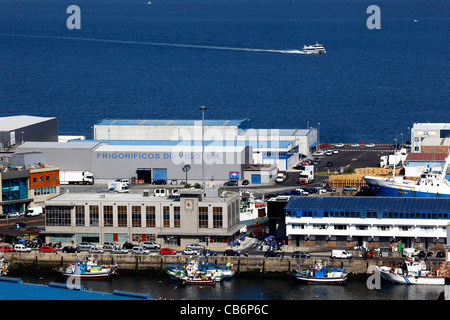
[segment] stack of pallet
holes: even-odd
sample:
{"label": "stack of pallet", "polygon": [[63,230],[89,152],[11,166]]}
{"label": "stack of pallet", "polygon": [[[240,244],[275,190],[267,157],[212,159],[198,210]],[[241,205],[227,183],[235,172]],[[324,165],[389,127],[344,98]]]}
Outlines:
{"label": "stack of pallet", "polygon": [[[373,176],[388,177],[392,177],[392,168],[366,167],[368,168],[356,168],[354,174],[346,174],[330,176],[329,179],[329,186],[336,188],[342,188],[345,186],[352,186],[358,189],[362,187],[367,187],[367,185],[362,177],[365,175]],[[401,168],[396,168],[396,175],[399,175]]]}

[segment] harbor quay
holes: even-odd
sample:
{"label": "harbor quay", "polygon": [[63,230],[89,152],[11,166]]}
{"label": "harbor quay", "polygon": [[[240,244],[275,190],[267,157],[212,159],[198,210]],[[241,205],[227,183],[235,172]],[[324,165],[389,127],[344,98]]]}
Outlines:
{"label": "harbor quay", "polygon": [[[241,274],[245,275],[258,274],[270,275],[285,274],[290,270],[299,268],[306,269],[310,266],[320,262],[326,265],[331,265],[338,266],[345,269],[350,274],[362,276],[367,274],[368,266],[397,265],[405,260],[399,257],[360,258],[346,259],[333,259],[329,257],[321,256],[300,259],[292,257],[287,253],[279,257],[245,256],[234,257],[226,256],[213,256],[209,257],[208,261],[223,266],[231,264],[236,272],[237,275]],[[171,264],[179,264],[184,265],[194,257],[181,255],[114,255],[107,253],[102,254],[86,254],[86,257],[92,257],[100,264],[109,264],[113,262],[117,263],[119,267],[119,271],[130,272],[147,272],[150,274],[163,274],[166,270],[165,266]],[[12,253],[5,253],[5,257],[11,262],[11,268],[14,269],[40,271],[47,271],[57,267],[65,266],[74,262],[77,258],[82,260],[83,254],[69,253],[53,253],[43,254],[32,252],[30,253],[18,252]],[[440,269],[445,261],[441,260],[430,260],[428,262],[431,270]]]}

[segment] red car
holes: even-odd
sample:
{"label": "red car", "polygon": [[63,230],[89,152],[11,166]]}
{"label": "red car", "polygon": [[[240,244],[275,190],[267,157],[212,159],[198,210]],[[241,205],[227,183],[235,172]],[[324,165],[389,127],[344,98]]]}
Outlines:
{"label": "red car", "polygon": [[172,249],[166,248],[162,248],[161,250],[160,248],[160,253],[161,255],[166,254],[170,254],[174,255],[178,252],[177,251]]}
{"label": "red car", "polygon": [[0,248],[0,252],[13,252],[14,250],[11,246],[7,245],[1,245]]}
{"label": "red car", "polygon": [[264,234],[265,232],[264,228],[257,228],[259,229],[252,230],[251,233],[253,235],[260,234]]}
{"label": "red car", "polygon": [[42,246],[41,248],[40,246],[39,252],[41,252],[48,253],[48,252],[52,253],[56,253],[57,251],[56,249],[49,246]]}

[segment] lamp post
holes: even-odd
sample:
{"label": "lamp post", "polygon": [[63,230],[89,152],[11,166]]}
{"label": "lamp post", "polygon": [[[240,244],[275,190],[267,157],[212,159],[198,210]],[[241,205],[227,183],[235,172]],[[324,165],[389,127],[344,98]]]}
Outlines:
{"label": "lamp post", "polygon": [[201,162],[202,168],[202,190],[205,190],[205,186],[204,167],[204,114],[207,109],[205,106],[201,106],[200,109],[202,112],[202,164]]}

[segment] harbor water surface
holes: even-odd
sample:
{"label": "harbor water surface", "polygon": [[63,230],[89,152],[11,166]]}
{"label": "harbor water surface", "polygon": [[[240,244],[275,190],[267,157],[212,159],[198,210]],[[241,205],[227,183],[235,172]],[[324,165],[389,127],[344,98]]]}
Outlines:
{"label": "harbor water surface", "polygon": [[[154,275],[142,273],[124,273],[112,279],[106,280],[81,281],[81,285],[87,290],[106,292],[121,291],[145,294],[149,294],[153,299],[172,300],[228,300],[232,301],[245,300],[437,300],[444,289],[444,286],[417,286],[397,285],[382,281],[379,289],[368,289],[365,277],[350,278],[345,285],[306,285],[298,283],[293,277],[281,275],[266,276],[248,275],[240,275],[228,280],[224,280],[214,285],[183,285],[179,282],[171,279],[166,275]],[[9,276],[22,278],[24,282],[43,284],[47,284],[51,282],[58,282],[65,283],[67,279],[54,273],[27,273],[11,272]]]}

